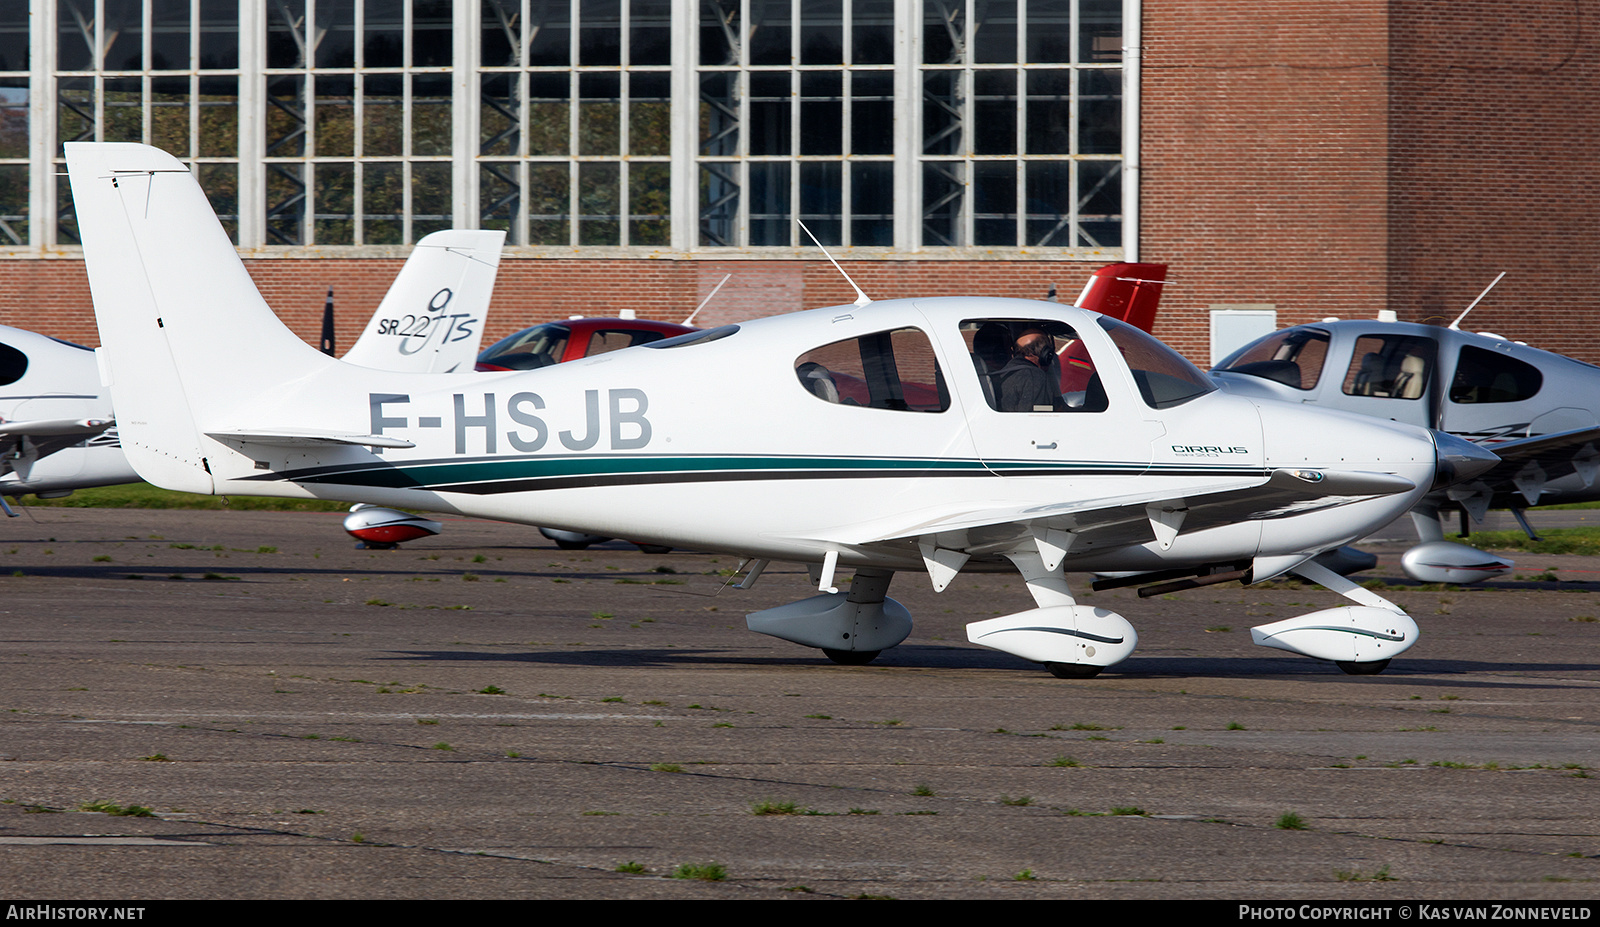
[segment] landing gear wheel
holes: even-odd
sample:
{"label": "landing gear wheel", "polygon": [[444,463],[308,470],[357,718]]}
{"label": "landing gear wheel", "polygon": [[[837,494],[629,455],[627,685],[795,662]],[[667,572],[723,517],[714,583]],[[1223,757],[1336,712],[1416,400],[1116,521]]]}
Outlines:
{"label": "landing gear wheel", "polygon": [[563,550],[586,550],[591,544],[586,541],[576,541],[572,540],[556,539],[555,542],[558,547]]}
{"label": "landing gear wheel", "polygon": [[674,549],[668,546],[640,543],[636,545],[641,552],[654,555],[662,555],[670,553]]}
{"label": "landing gear wheel", "polygon": [[823,654],[836,664],[851,666],[866,665],[878,657],[881,651],[848,651],[822,648]]}
{"label": "landing gear wheel", "polygon": [[1381,673],[1390,663],[1389,659],[1366,662],[1336,661],[1336,665],[1345,673],[1351,675],[1375,675]]}
{"label": "landing gear wheel", "polygon": [[1096,677],[1105,667],[1095,665],[1052,662],[1044,665],[1055,678],[1068,679],[1079,679]]}

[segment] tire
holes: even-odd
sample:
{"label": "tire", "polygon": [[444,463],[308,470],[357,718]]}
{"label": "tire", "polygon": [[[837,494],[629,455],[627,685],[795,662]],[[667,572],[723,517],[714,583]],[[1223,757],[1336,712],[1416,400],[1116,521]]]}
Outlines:
{"label": "tire", "polygon": [[641,552],[654,555],[663,555],[669,553],[674,549],[668,546],[641,543],[636,545]]}
{"label": "tire", "polygon": [[1370,675],[1376,675],[1384,671],[1390,663],[1389,659],[1366,662],[1336,661],[1336,665],[1346,674],[1359,676]]}
{"label": "tire", "polygon": [[1082,679],[1096,677],[1105,667],[1095,665],[1052,662],[1045,665],[1054,677],[1064,679]]}
{"label": "tire", "polygon": [[555,542],[558,547],[563,550],[585,550],[591,545],[586,541],[577,541],[560,539],[556,539]]}
{"label": "tire", "polygon": [[853,651],[837,650],[824,648],[821,652],[833,662],[840,665],[853,666],[866,665],[878,657],[881,651]]}

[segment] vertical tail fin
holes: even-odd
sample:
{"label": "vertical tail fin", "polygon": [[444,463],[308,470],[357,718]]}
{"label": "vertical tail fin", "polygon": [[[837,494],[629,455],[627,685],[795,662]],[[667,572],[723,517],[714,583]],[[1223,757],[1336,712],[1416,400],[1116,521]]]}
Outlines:
{"label": "vertical tail fin", "polygon": [[1076,302],[1077,306],[1122,320],[1147,332],[1151,331],[1166,275],[1167,264],[1129,263],[1123,262],[1108,265],[1094,272]]}
{"label": "vertical tail fin", "polygon": [[335,363],[288,330],[264,302],[188,167],[159,149],[137,144],[67,143],[66,156],[101,340],[102,372],[110,387],[123,445],[133,466],[146,480],[169,488],[210,494],[214,486],[201,435],[223,412],[278,386]]}
{"label": "vertical tail fin", "polygon": [[419,241],[355,346],[342,359],[349,364],[402,372],[437,373],[472,370],[479,349],[505,232],[451,230],[432,233]]}

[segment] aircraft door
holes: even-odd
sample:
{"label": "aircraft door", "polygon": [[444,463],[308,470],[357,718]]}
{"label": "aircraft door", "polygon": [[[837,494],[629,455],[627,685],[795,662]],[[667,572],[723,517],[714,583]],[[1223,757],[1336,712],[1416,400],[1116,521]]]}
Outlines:
{"label": "aircraft door", "polygon": [[[1135,478],[1149,469],[1152,441],[1161,434],[1161,425],[1130,393],[1125,367],[1102,330],[1081,331],[1058,318],[978,317],[963,320],[958,328],[968,363],[952,358],[953,375],[979,456],[990,471],[1005,478],[1065,477],[1099,481]],[[949,354],[958,353],[953,342]]]}

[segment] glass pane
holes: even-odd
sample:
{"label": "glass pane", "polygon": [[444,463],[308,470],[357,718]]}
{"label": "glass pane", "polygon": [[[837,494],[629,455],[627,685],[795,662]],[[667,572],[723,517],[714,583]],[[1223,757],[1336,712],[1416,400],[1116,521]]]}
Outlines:
{"label": "glass pane", "polygon": [[[102,39],[106,46],[103,67],[108,70],[142,70],[144,65],[143,42],[143,5],[141,0],[102,0],[104,15],[101,33]],[[92,0],[85,0],[85,4],[92,10]],[[184,57],[187,67],[187,52]]]}
{"label": "glass pane", "polygon": [[851,154],[893,154],[894,107],[894,76],[892,72],[869,71],[851,73],[852,106],[851,123]]}
{"label": "glass pane", "polygon": [[143,103],[142,82],[140,78],[105,79],[104,86],[102,140],[108,142],[143,142]]}
{"label": "glass pane", "polygon": [[1079,153],[1100,153],[1115,154],[1121,152],[1122,128],[1121,94],[1122,74],[1121,70],[1086,70],[1079,73]]}
{"label": "glass pane", "polygon": [[0,81],[0,157],[13,158],[24,158],[28,156],[29,123],[29,97],[28,82],[26,78],[7,78]]}
{"label": "glass pane", "polygon": [[1122,0],[1079,0],[1079,61],[1083,63],[1097,63],[1116,62],[1122,60]]}
{"label": "glass pane", "polygon": [[973,73],[975,92],[973,109],[975,149],[978,154],[1017,154],[1016,129],[1017,116],[1016,95],[1016,72],[1011,70],[986,70]]}
{"label": "glass pane", "polygon": [[570,91],[569,76],[565,74],[534,73],[529,75],[528,154],[533,155],[566,155],[570,153],[569,97]]}
{"label": "glass pane", "polygon": [[[736,244],[737,218],[740,188],[736,180],[737,165],[730,163],[702,163],[701,168],[699,190],[700,232],[699,243],[704,246],[724,246]],[[752,165],[752,171],[763,165]]]}
{"label": "glass pane", "polygon": [[412,102],[411,153],[415,155],[431,155],[442,156],[451,154],[452,126],[452,89],[450,75],[437,74],[433,75],[416,75],[412,77]]}
{"label": "glass pane", "polygon": [[923,221],[922,225],[923,245],[930,247],[948,247],[962,245],[961,212],[965,188],[963,162],[925,162],[923,166]]}
{"label": "glass pane", "polygon": [[790,66],[794,63],[791,47],[791,12],[789,0],[748,0],[751,19],[747,37],[749,64]]}
{"label": "glass pane", "polygon": [[403,65],[404,25],[403,0],[365,0],[364,10],[363,61],[365,67],[383,68],[398,67]]}
{"label": "glass pane", "polygon": [[963,140],[962,96],[960,92],[962,75],[955,71],[936,71],[924,74],[923,115],[923,149],[926,154],[954,155],[959,153]]}
{"label": "glass pane", "polygon": [[1026,153],[1031,154],[1071,154],[1071,70],[1027,70]]}
{"label": "glass pane", "polygon": [[852,45],[851,62],[855,64],[894,64],[894,9],[893,0],[855,0],[852,4]]}
{"label": "glass pane", "polygon": [[299,245],[302,241],[302,222],[305,206],[304,164],[269,163],[267,167],[266,228],[268,244]]}
{"label": "glass pane", "polygon": [[851,165],[851,243],[856,246],[892,246],[894,232],[894,191],[892,162],[858,162]]}
{"label": "glass pane", "polygon": [[[238,21],[239,5],[236,0],[201,0],[200,10],[199,67],[203,69],[233,69],[239,66],[239,25]],[[269,14],[269,23],[273,20]]]}
{"label": "glass pane", "polygon": [[29,198],[28,165],[0,165],[0,247],[27,245],[28,233],[28,214]]}
{"label": "glass pane", "polygon": [[338,3],[324,3],[317,4],[317,30],[314,34],[315,40],[314,66],[324,68],[352,68],[354,64],[354,51],[356,41],[354,19],[355,4],[350,2]]}
{"label": "glass pane", "polygon": [[[400,244],[403,240],[403,216],[404,166],[400,163],[369,163],[362,164],[363,216],[363,241],[368,244]],[[319,177],[327,165],[318,165]]]}
{"label": "glass pane", "polygon": [[1013,247],[1017,245],[1016,222],[1016,163],[1009,161],[984,161],[971,164],[974,174],[973,195],[974,245]]}
{"label": "glass pane", "polygon": [[509,67],[519,65],[517,51],[520,44],[521,8],[520,0],[481,0],[480,60],[483,67]]}
{"label": "glass pane", "polygon": [[1122,244],[1121,235],[1122,216],[1121,163],[1114,161],[1082,161],[1077,165],[1078,179],[1079,247],[1117,247]]}
{"label": "glass pane", "polygon": [[152,78],[151,85],[150,114],[150,144],[181,158],[190,157],[190,109],[189,78],[185,77]]}
{"label": "glass pane", "polygon": [[571,63],[571,25],[570,5],[568,0],[549,0],[530,4],[530,20],[527,25],[528,62],[529,66],[547,66],[566,67]]}
{"label": "glass pane", "polygon": [[580,73],[579,78],[580,101],[578,154],[583,155],[621,155],[620,118],[620,74],[613,72],[603,73]]}
{"label": "glass pane", "polygon": [[305,34],[304,30],[305,0],[281,0],[267,6],[268,25],[267,48],[267,62],[269,68],[286,68],[305,67],[306,61]]}
{"label": "glass pane", "polygon": [[518,152],[519,139],[520,107],[518,91],[520,80],[517,74],[494,73],[480,75],[480,128],[479,153],[487,155],[514,155]]}
{"label": "glass pane", "polygon": [[59,243],[72,244],[81,243],[68,178],[62,176],[50,178],[56,182],[57,238]]}
{"label": "glass pane", "polygon": [[480,163],[479,192],[479,222],[481,228],[508,232],[507,244],[521,244],[517,239],[517,217],[519,206],[519,185],[516,179],[518,167],[513,163]]}
{"label": "glass pane", "polygon": [[266,155],[270,157],[300,157],[304,149],[306,129],[303,95],[306,78],[301,75],[269,77],[267,87],[266,126]]}
{"label": "glass pane", "polygon": [[416,163],[412,165],[412,242],[432,232],[452,228],[452,169],[450,163]]}
{"label": "glass pane", "polygon": [[453,62],[453,16],[451,0],[413,0],[411,33],[412,45],[412,65],[416,67],[439,67],[450,66]]}
{"label": "glass pane", "polygon": [[801,72],[801,121],[800,134],[802,155],[842,155],[842,72]]}
{"label": "glass pane", "polygon": [[195,166],[197,178],[219,220],[231,241],[237,244],[239,203],[238,192],[238,166],[233,164],[202,163]]}
{"label": "glass pane", "polygon": [[354,165],[346,164],[314,164],[316,186],[315,195],[314,236],[317,244],[354,244]]}
{"label": "glass pane", "polygon": [[346,75],[320,75],[315,78],[315,154],[319,156],[354,156],[355,115],[354,110],[354,77]]}
{"label": "glass pane", "polygon": [[749,155],[787,155],[791,154],[790,109],[791,92],[789,72],[757,72],[747,75],[750,85],[748,139]]}
{"label": "glass pane", "polygon": [[1026,30],[1027,61],[1031,63],[1065,63],[1071,61],[1071,0],[1028,0]]}
{"label": "glass pane", "polygon": [[963,0],[927,0],[924,5],[923,40],[925,64],[962,64],[962,49],[964,45],[965,11]]}
{"label": "glass pane", "polygon": [[1038,247],[1073,247],[1073,232],[1071,225],[1072,192],[1071,187],[1071,161],[1040,161],[1027,164],[1026,169],[1027,198],[1026,245]]}
{"label": "glass pane", "polygon": [[199,155],[203,157],[238,157],[238,117],[237,76],[203,77],[199,80],[198,116],[199,142]]}
{"label": "glass pane", "polygon": [[190,5],[188,0],[153,0],[151,8],[151,56],[150,69],[155,70],[188,70],[190,60]]}
{"label": "glass pane", "polygon": [[800,55],[802,65],[839,65],[843,63],[843,0],[808,0],[800,6]]}
{"label": "glass pane", "polygon": [[630,224],[629,231],[630,245],[670,245],[670,211],[671,171],[669,163],[635,163],[629,165]]}
{"label": "glass pane", "polygon": [[29,67],[29,40],[30,18],[29,5],[24,3],[0,4],[0,71],[26,71]]}
{"label": "glass pane", "polygon": [[[361,123],[363,154],[367,156],[399,156],[403,154],[404,134],[404,114],[403,77],[398,74],[368,74],[363,77],[363,109]],[[318,104],[319,122],[318,152],[332,154],[325,150],[321,134],[323,101],[319,98]],[[319,90],[327,78],[318,78]]]}
{"label": "glass pane", "polygon": [[[801,162],[800,167],[800,218],[822,245],[842,245],[842,171],[840,162]],[[801,245],[808,244],[811,236],[802,236]]]}
{"label": "glass pane", "polygon": [[619,0],[581,0],[580,15],[579,64],[585,66],[616,66],[621,64],[621,21]]}
{"label": "glass pane", "polygon": [[700,17],[700,64],[708,66],[729,66],[738,64],[737,38],[740,26],[738,15],[740,5],[738,0],[702,0]]}
{"label": "glass pane", "polygon": [[971,38],[974,63],[1017,63],[1017,0],[975,0],[975,20]]}
{"label": "glass pane", "polygon": [[579,163],[579,245],[620,245],[620,165],[613,163]]}
{"label": "glass pane", "polygon": [[670,74],[665,72],[631,73],[629,81],[629,102],[628,153],[634,156],[667,156],[670,149]]}
{"label": "glass pane", "polygon": [[671,63],[671,0],[631,0],[630,11],[629,63],[633,65],[667,65]]}
{"label": "glass pane", "polygon": [[735,95],[737,75],[725,72],[714,72],[700,77],[700,110],[699,127],[700,151],[702,155],[727,157],[737,155],[739,122],[738,101]]}
{"label": "glass pane", "polygon": [[95,116],[94,81],[90,78],[60,78],[58,82],[57,96],[58,110],[57,114],[58,156],[64,153],[59,143],[70,141],[95,141]]}
{"label": "glass pane", "polygon": [[790,164],[786,162],[754,162],[749,165],[749,244],[753,246],[786,246],[791,244],[792,220],[790,214]]}

